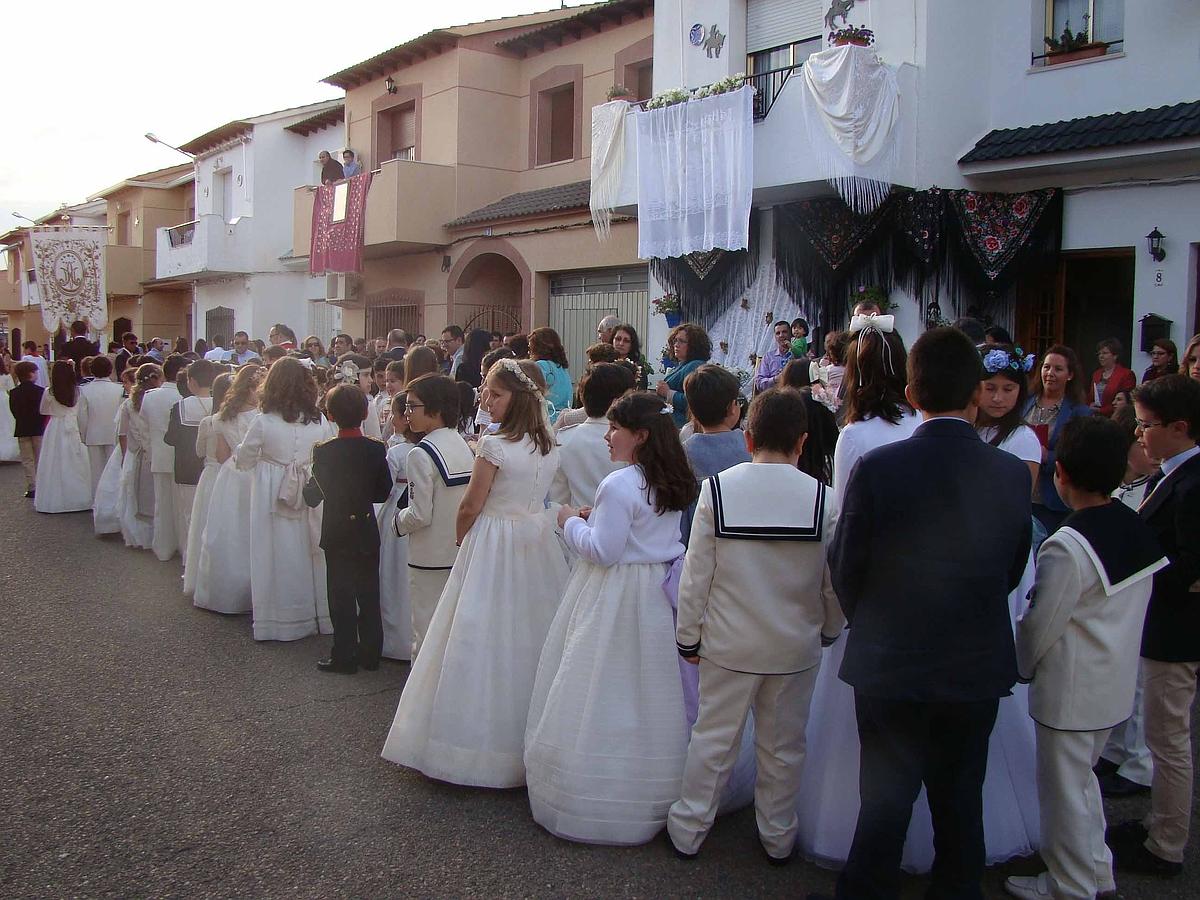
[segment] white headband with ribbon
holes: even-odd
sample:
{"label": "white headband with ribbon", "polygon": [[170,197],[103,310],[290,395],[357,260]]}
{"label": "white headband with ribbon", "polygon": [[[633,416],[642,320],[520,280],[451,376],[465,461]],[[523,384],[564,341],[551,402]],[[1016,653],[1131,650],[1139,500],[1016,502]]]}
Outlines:
{"label": "white headband with ribbon", "polygon": [[[852,317],[848,330],[850,336],[860,336],[873,332],[879,335],[885,367],[889,375],[896,375],[891,356],[891,346],[883,336],[894,332],[895,317],[891,315],[864,315],[860,314]],[[858,358],[861,364],[864,342],[859,339],[857,353]],[[857,373],[858,385],[862,386],[862,367],[860,363]]]}

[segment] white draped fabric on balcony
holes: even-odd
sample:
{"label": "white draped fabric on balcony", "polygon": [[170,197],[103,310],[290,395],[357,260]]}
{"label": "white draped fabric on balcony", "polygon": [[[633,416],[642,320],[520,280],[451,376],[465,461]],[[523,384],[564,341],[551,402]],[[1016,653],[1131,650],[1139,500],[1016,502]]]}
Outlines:
{"label": "white draped fabric on balcony", "polygon": [[826,177],[850,207],[860,214],[869,214],[886,198],[894,182],[898,159],[895,129],[899,113],[899,95],[895,71],[882,63],[873,49],[859,46],[830,47],[808,57],[802,70],[802,111],[809,138],[809,149]]}
{"label": "white draped fabric on balcony", "polygon": [[625,120],[631,104],[622,100],[615,100],[592,108],[590,207],[594,227],[599,241],[607,240],[611,231],[612,210],[616,206],[623,174],[625,131]]}
{"label": "white draped fabric on balcony", "polygon": [[644,259],[673,257],[713,249],[738,250],[748,248],[753,179],[753,88],[745,87],[731,92],[637,113],[639,256]]}

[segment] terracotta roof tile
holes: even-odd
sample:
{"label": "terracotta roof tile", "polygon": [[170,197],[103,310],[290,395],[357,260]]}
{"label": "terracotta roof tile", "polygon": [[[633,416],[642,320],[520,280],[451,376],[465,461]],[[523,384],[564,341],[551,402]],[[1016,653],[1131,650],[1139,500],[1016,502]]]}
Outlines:
{"label": "terracotta roof tile", "polygon": [[496,221],[587,208],[590,200],[590,179],[577,182],[513,194],[464,215],[446,224],[446,228],[455,228],[478,223]]}

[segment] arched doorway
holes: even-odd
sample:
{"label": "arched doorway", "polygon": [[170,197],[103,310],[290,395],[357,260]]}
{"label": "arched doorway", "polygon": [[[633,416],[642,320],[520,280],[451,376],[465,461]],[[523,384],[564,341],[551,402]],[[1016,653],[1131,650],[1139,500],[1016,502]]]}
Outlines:
{"label": "arched doorway", "polygon": [[527,306],[531,292],[530,270],[516,250],[504,240],[483,240],[474,243],[459,259],[451,271],[448,281],[448,319],[466,329],[479,328],[491,331],[512,332],[528,329],[531,318]]}

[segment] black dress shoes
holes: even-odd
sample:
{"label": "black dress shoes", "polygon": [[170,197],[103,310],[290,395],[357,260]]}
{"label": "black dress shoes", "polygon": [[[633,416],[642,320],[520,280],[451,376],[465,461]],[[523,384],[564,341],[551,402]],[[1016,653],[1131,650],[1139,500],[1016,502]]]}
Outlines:
{"label": "black dress shoes", "polygon": [[1097,777],[1102,779],[1117,773],[1119,766],[1115,763],[1101,757],[1093,768],[1093,770]]}
{"label": "black dress shoes", "polygon": [[1150,787],[1139,784],[1114,772],[1107,776],[1103,776],[1098,779],[1099,785],[1102,795],[1107,798],[1118,798],[1132,796],[1150,792]]}
{"label": "black dress shoes", "polygon": [[32,489],[25,492],[24,498],[30,499],[34,499],[35,495],[35,491]]}
{"label": "black dress shoes", "polygon": [[321,672],[339,674],[354,675],[357,671],[358,667],[356,663],[352,662],[340,662],[330,658],[326,658],[318,661],[317,666]]}
{"label": "black dress shoes", "polygon": [[1147,831],[1141,823],[1135,820],[1129,820],[1106,830],[1105,841],[1113,852],[1115,866],[1121,870],[1165,878],[1171,878],[1180,875],[1182,871],[1182,864],[1169,861],[1158,856],[1147,849],[1144,843],[1147,837]]}

